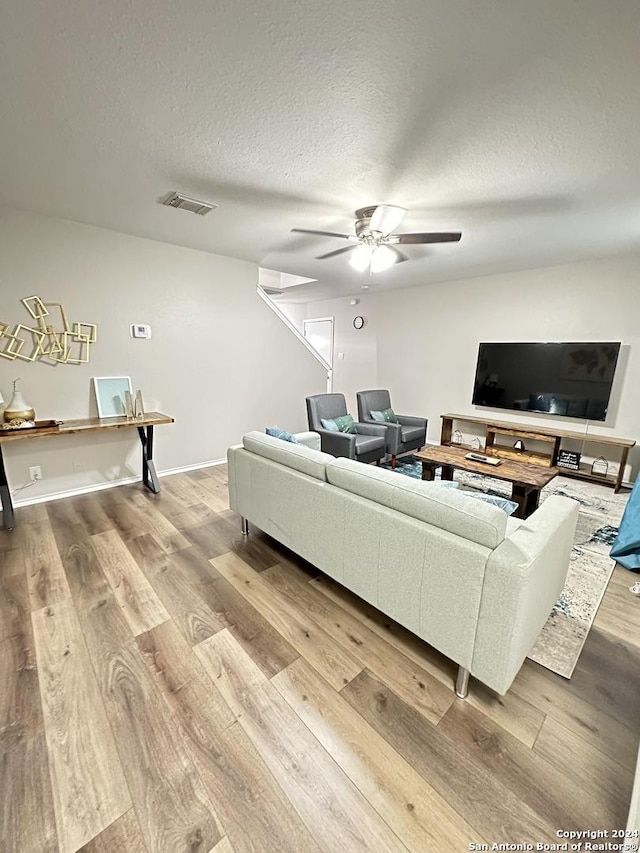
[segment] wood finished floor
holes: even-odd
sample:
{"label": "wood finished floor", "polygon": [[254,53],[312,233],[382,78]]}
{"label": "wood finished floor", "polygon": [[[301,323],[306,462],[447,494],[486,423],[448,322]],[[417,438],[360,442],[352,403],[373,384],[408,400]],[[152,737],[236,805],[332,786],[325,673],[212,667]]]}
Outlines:
{"label": "wood finished floor", "polygon": [[640,601],[626,591],[634,576],[616,569],[571,682],[527,660],[508,695],[499,698],[472,679],[470,698],[462,703],[453,694],[454,666],[419,640],[256,530],[245,540],[228,505],[225,466],[164,478],[158,497],[131,486],[17,510],[18,528],[0,532],[0,846],[2,853],[48,851],[99,853],[210,853],[346,851],[465,851],[471,843],[557,842],[557,829],[611,829],[625,826],[640,728]]}

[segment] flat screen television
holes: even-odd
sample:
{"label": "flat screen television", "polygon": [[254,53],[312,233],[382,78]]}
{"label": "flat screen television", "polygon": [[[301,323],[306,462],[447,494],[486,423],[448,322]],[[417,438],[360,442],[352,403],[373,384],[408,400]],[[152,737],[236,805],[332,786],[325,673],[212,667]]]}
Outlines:
{"label": "flat screen television", "polygon": [[510,410],[533,412],[597,421],[605,421],[621,342],[552,342],[546,343],[480,343],[473,394],[473,403],[477,405]]}

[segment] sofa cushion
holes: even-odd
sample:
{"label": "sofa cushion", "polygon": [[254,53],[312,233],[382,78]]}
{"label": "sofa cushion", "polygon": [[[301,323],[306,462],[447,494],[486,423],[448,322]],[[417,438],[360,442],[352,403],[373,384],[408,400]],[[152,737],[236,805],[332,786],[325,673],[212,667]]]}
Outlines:
{"label": "sofa cushion", "polygon": [[310,448],[302,444],[293,444],[257,431],[253,431],[246,434],[243,438],[243,447],[248,451],[320,480],[326,481],[326,464],[335,458],[331,455]]}
{"label": "sofa cushion", "polygon": [[399,473],[364,465],[352,460],[340,457],[327,464],[326,473],[328,482],[349,492],[371,500],[489,548],[495,548],[505,537],[508,517],[501,509],[475,500],[458,490],[441,488],[437,483],[420,481],[400,475]]}
{"label": "sofa cushion", "polygon": [[402,443],[408,443],[417,440],[424,440],[425,436],[425,431],[424,427],[416,426],[402,426],[401,431]]}

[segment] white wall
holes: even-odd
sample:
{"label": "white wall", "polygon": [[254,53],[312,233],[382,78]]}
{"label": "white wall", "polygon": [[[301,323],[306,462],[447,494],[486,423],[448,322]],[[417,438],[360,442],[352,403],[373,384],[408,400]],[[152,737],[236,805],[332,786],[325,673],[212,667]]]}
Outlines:
{"label": "white wall", "polygon": [[[640,439],[640,256],[636,253],[555,267],[365,295],[358,306],[351,306],[348,298],[307,304],[306,316],[336,316],[336,349],[345,352],[344,362],[336,361],[334,389],[345,393],[351,412],[355,413],[355,391],[369,387],[390,388],[395,411],[411,414],[423,414],[429,418],[428,439],[439,441],[441,413],[477,414],[520,423],[582,431],[586,422],[568,418],[525,415],[472,406],[471,399],[479,341],[610,340],[623,342],[607,422],[600,424],[589,423],[589,433]],[[356,313],[365,316],[368,325],[359,333],[350,324]],[[634,475],[640,467],[640,450],[631,453]]]}
{"label": "white wall", "polygon": [[[53,365],[0,360],[0,391],[8,401],[13,378],[21,377],[20,387],[40,419],[65,419],[97,415],[91,384],[92,376],[130,375],[134,387],[143,389],[146,410],[157,409],[175,417],[176,424],[156,428],[156,464],[159,471],[221,459],[246,430],[277,424],[292,431],[306,428],[305,395],[325,391],[327,377],[317,362],[256,294],[257,265],[61,220],[3,211],[0,215],[0,322],[30,322],[20,299],[35,294],[49,302],[63,302],[71,320],[98,324],[98,338],[89,365]],[[28,482],[28,466],[42,465],[44,481],[15,494],[15,499],[51,494],[137,475],[140,469],[139,443],[135,431],[21,440],[3,447],[9,482],[14,489]],[[133,323],[150,323],[154,334],[150,341],[132,340],[128,327]]]}

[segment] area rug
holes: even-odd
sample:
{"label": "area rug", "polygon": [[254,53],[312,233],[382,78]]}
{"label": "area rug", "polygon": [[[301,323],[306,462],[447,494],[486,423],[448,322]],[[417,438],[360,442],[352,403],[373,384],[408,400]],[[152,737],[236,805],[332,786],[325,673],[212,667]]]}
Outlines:
{"label": "area rug", "polygon": [[[565,586],[528,658],[566,678],[570,678],[574,670],[612,573],[615,563],[607,556],[618,532],[618,528],[629,494],[616,494],[609,487],[559,476],[541,490],[541,502],[553,494],[574,498],[580,505],[577,528]],[[454,478],[462,489],[477,490],[503,497],[510,497],[511,485],[491,477],[455,470]],[[420,479],[422,468],[420,461],[410,455],[397,459],[396,472]]]}

